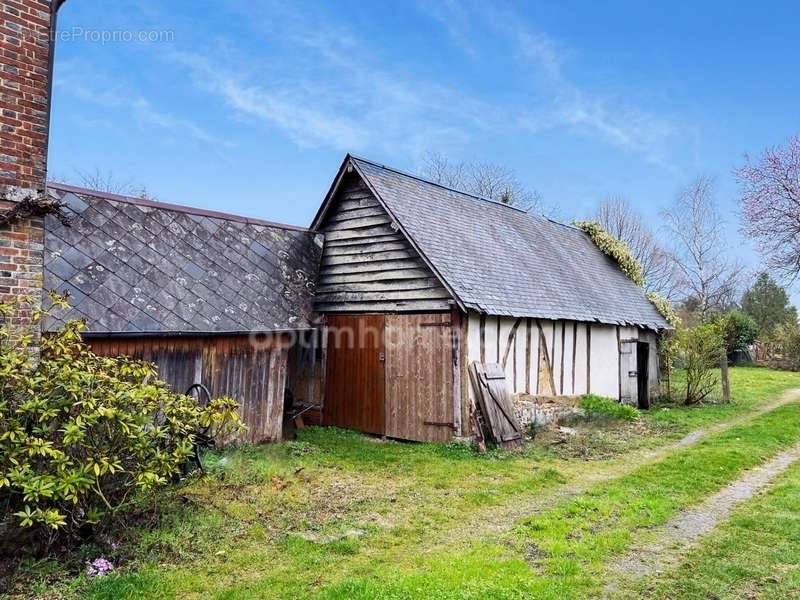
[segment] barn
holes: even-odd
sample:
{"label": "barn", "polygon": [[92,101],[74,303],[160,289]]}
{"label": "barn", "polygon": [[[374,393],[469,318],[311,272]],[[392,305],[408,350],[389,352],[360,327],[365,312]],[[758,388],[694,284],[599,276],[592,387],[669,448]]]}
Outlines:
{"label": "barn", "polygon": [[46,324],[46,330],[64,319],[81,318],[87,323],[85,339],[98,354],[126,354],[156,362],[162,377],[179,393],[200,382],[216,396],[229,395],[240,401],[243,420],[250,427],[241,441],[260,442],[282,439],[286,408],[304,413],[305,422],[344,427],[399,439],[441,441],[470,435],[470,408],[476,398],[467,371],[472,362],[501,364],[519,421],[532,422],[543,403],[593,393],[645,408],[658,381],[657,338],[669,325],[636,285],[580,230],[497,203],[454,190],[368,160],[347,155],[309,229],[52,183],[48,192],[65,205],[71,224],[49,216],[45,224],[44,288],[70,293],[72,310]]}
{"label": "barn", "polygon": [[44,251],[44,288],[69,295],[71,309],[44,323],[44,334],[69,318],[86,321],[85,341],[99,354],[132,356],[155,362],[161,377],[176,391],[183,393],[194,383],[204,384],[214,396],[232,396],[240,403],[241,417],[248,427],[240,441],[259,442],[281,440],[286,387],[306,382],[306,340],[314,337],[313,288],[323,240],[310,230],[228,214],[105,193],[55,183],[49,185],[49,193],[63,204],[69,225],[52,216],[45,220]]}
{"label": "barn", "polygon": [[323,423],[405,439],[443,441],[470,433],[467,425],[472,394],[467,368],[474,361],[502,364],[520,421],[530,422],[542,400],[591,393],[616,398],[628,404],[645,408],[658,381],[657,337],[670,326],[635,284],[580,230],[498,203],[464,193],[364,159],[347,155],[311,227],[325,236],[314,306],[325,322],[326,362],[325,394],[321,408]]}
{"label": "barn", "polygon": [[[467,434],[473,395],[467,372],[471,363],[499,364],[520,420],[526,423],[544,400],[592,393],[610,396],[633,405],[646,406],[658,377],[656,339],[668,324],[634,284],[582,231],[349,155],[345,157],[310,229],[46,182],[53,53],[50,44],[60,1],[51,3],[51,19],[24,19],[23,52],[13,58],[13,71],[31,85],[6,87],[7,131],[17,139],[0,158],[0,210],[13,214],[46,194],[63,204],[71,224],[33,212],[0,229],[0,301],[26,297],[28,306],[39,307],[43,288],[70,294],[72,309],[44,323],[44,336],[65,319],[80,318],[86,322],[85,339],[99,354],[129,355],[155,361],[162,376],[178,393],[199,382],[215,394],[238,399],[247,429],[243,441],[258,442],[281,439],[286,407],[309,420],[402,439],[444,441]],[[7,317],[13,330],[35,327],[27,307]],[[41,2],[23,2],[32,14],[41,15]]]}

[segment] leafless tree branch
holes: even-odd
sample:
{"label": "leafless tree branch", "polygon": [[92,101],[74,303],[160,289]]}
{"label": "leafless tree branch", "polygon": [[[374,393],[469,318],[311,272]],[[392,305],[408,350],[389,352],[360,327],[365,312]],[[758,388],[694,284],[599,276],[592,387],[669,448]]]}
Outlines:
{"label": "leafless tree branch", "polygon": [[481,197],[540,214],[554,215],[555,209],[545,203],[537,190],[526,187],[518,178],[513,170],[495,163],[479,162],[454,162],[438,152],[429,152],[423,157],[422,175],[437,183]]}
{"label": "leafless tree branch", "polygon": [[672,206],[662,212],[663,226],[673,243],[671,254],[678,272],[681,291],[686,299],[691,299],[701,320],[718,310],[734,305],[739,292],[743,271],[742,264],[728,257],[723,223],[713,196],[714,188],[713,180],[707,176],[700,176],[679,192]]}

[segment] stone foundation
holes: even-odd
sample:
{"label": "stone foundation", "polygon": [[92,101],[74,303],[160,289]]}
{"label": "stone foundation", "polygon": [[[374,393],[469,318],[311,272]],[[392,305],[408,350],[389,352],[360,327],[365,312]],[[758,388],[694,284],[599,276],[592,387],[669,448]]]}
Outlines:
{"label": "stone foundation", "polygon": [[556,397],[546,396],[537,396],[522,394],[513,395],[513,401],[515,416],[523,427],[535,426],[542,427],[553,423],[563,416],[575,414],[579,411],[578,406],[579,396],[560,396]]}

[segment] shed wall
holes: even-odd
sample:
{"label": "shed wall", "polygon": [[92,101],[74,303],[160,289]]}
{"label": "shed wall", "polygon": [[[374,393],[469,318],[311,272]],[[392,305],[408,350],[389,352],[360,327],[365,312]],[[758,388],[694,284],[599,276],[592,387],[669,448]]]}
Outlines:
{"label": "shed wall", "polygon": [[[651,343],[649,371],[651,392],[658,388],[658,362],[656,348],[657,334],[653,331],[631,327],[558,320],[501,317],[481,314],[470,311],[467,317],[467,331],[466,338],[468,363],[475,361],[504,364],[507,382],[512,393],[536,396],[569,396],[590,393],[620,399],[619,339],[637,339]],[[470,398],[474,400],[473,391],[470,385]]]}
{"label": "shed wall", "polygon": [[315,309],[320,312],[414,312],[450,310],[451,296],[428,267],[357,174],[348,172],[344,177],[333,199],[329,210],[318,230],[326,235],[315,299]]}
{"label": "shed wall", "polygon": [[87,338],[86,341],[95,353],[108,356],[124,355],[154,362],[158,367],[160,377],[166,381],[175,392],[184,393],[192,383],[201,383],[207,387],[213,397],[230,396],[239,402],[241,417],[248,429],[239,435],[236,441],[255,443],[280,440],[282,434],[284,389],[286,384],[288,345],[288,337],[283,333],[252,339],[247,335],[221,336]]}

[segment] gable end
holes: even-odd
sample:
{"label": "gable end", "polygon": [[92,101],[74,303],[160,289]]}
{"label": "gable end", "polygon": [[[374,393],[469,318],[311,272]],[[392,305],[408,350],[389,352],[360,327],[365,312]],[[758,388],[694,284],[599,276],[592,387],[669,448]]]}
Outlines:
{"label": "gable end", "polygon": [[320,312],[402,312],[448,310],[452,303],[451,296],[410,243],[358,174],[353,170],[344,174],[317,229],[326,236],[315,299],[315,309]]}

